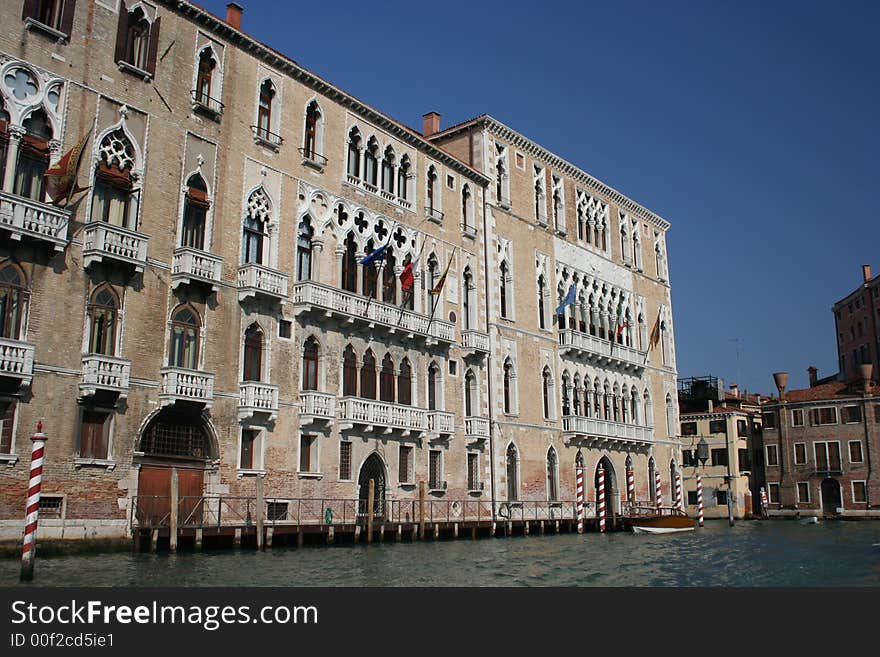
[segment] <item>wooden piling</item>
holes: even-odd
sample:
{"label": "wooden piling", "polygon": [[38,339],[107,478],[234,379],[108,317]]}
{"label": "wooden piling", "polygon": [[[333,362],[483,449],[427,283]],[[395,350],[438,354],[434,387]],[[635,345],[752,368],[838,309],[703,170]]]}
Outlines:
{"label": "wooden piling", "polygon": [[203,548],[203,531],[201,528],[197,528],[195,532],[195,549],[200,552]]}
{"label": "wooden piling", "polygon": [[375,481],[371,478],[368,485],[367,525],[367,543],[371,545],[373,537],[373,521],[375,497]]}
{"label": "wooden piling", "polygon": [[395,537],[395,541],[397,542],[401,542],[402,538],[402,523],[397,524],[397,529]]}
{"label": "wooden piling", "polygon": [[264,519],[265,513],[264,492],[264,480],[262,476],[256,477],[256,507],[255,511],[256,517],[257,545],[257,550],[262,550],[264,546]]}
{"label": "wooden piling", "polygon": [[358,544],[360,537],[361,529],[360,525],[355,525],[354,530],[354,542]]}
{"label": "wooden piling", "polygon": [[[303,547],[304,541],[304,533],[301,528],[297,533],[297,547]],[[333,540],[333,528],[329,526],[328,531],[328,538],[327,542],[332,544]]]}
{"label": "wooden piling", "polygon": [[542,519],[539,524],[539,534],[544,536],[545,532],[545,523]]}
{"label": "wooden piling", "polygon": [[[333,544],[334,540],[334,528],[332,525],[327,528],[327,541],[326,539],[327,544]],[[300,541],[302,536],[302,531],[300,531],[298,537],[298,545],[302,545]]]}
{"label": "wooden piling", "polygon": [[379,528],[379,540],[380,542],[384,542],[385,525],[382,523]]}
{"label": "wooden piling", "polygon": [[234,531],[233,546],[237,548],[241,546],[242,529],[237,527]]}
{"label": "wooden piling", "polygon": [[266,547],[271,548],[273,540],[274,528],[270,527],[266,529]]}
{"label": "wooden piling", "polygon": [[454,538],[459,538],[459,526],[457,522],[453,524],[453,530]]}
{"label": "wooden piling", "polygon": [[154,529],[151,531],[150,548],[150,552],[156,552],[158,544],[158,536],[159,534],[158,529]]}
{"label": "wooden piling", "polygon": [[424,481],[419,481],[419,539],[424,540],[425,518],[425,503],[426,485]]}
{"label": "wooden piling", "polygon": [[171,499],[170,504],[170,541],[169,548],[172,553],[177,552],[179,514],[179,477],[177,468],[172,468],[170,482],[171,489],[170,494]]}
{"label": "wooden piling", "polygon": [[523,526],[523,534],[524,536],[528,536],[530,532],[529,522],[528,521],[524,521]]}

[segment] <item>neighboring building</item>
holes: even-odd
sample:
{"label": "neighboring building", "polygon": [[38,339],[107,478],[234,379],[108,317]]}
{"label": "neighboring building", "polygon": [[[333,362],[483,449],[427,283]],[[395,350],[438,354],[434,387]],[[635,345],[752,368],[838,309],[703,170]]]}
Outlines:
{"label": "neighboring building", "polygon": [[859,365],[864,364],[872,364],[874,381],[877,382],[880,375],[880,300],[880,274],[872,278],[870,264],[862,266],[863,283],[855,290],[833,305],[840,373],[840,380],[849,382],[858,381],[861,375]]}
{"label": "neighboring building", "polygon": [[[621,511],[621,501],[654,502],[654,471],[661,472],[663,504],[670,506],[672,475],[680,461],[671,293],[666,257],[667,221],[494,118],[484,115],[440,131],[438,115],[427,115],[427,137],[489,177],[486,218],[489,327],[491,348],[489,392],[497,431],[493,431],[493,463],[500,474],[494,495],[500,499],[534,499],[547,495],[547,488],[570,499],[574,496],[574,466],[578,452],[585,461],[587,500],[596,500],[599,464],[605,469],[606,496],[614,513]],[[634,499],[627,501],[626,470],[633,470],[636,485]],[[557,309],[573,289],[573,301],[557,315]]]}
{"label": "neighboring building", "polygon": [[[752,454],[761,434],[759,399],[757,395],[740,395],[737,386],[731,386],[730,392],[723,392],[723,383],[715,377],[695,377],[679,380],[679,403],[681,411],[682,471],[687,510],[692,516],[697,511],[697,473],[702,477],[704,514],[708,518],[727,518],[729,513],[735,518],[747,517],[755,510],[756,483],[762,479],[754,477]],[[701,450],[706,462],[700,459]]]}
{"label": "neighboring building", "polygon": [[[652,467],[662,472],[667,505],[670,467],[678,458],[673,331],[663,219],[489,118],[473,143],[480,160],[462,152],[459,132],[438,136],[439,116],[429,113],[423,137],[241,32],[241,7],[230,3],[226,21],[178,0],[99,2],[4,2],[0,40],[0,275],[2,418],[0,447],[0,537],[19,536],[29,465],[30,436],[41,417],[48,437],[42,504],[52,518],[40,531],[79,537],[126,535],[131,517],[166,516],[173,467],[183,496],[253,496],[260,477],[274,516],[284,518],[290,499],[365,499],[368,480],[376,481],[378,509],[418,497],[418,481],[426,481],[430,500],[574,500],[574,460],[581,449],[591,469],[604,460],[612,500],[624,495],[627,463],[635,470],[638,500],[652,496]],[[53,204],[42,173],[88,134],[78,185],[89,189],[67,208]],[[579,312],[565,309],[562,331],[555,332],[553,310],[575,281]],[[382,268],[359,262],[387,243]],[[649,330],[657,325],[657,347],[648,353]],[[499,175],[506,197],[499,200],[494,182]]]}
{"label": "neighboring building", "polygon": [[779,395],[763,406],[764,454],[770,515],[838,515],[853,517],[880,516],[880,389],[871,381],[872,365],[861,365],[861,379],[850,383],[839,381],[819,383],[806,389],[786,391],[787,373],[775,374]]}

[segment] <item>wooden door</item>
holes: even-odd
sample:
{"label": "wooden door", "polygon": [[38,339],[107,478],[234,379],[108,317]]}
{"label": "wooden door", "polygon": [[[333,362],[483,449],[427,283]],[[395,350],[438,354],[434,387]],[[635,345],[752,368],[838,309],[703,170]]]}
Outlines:
{"label": "wooden door", "polygon": [[204,508],[203,497],[203,470],[195,469],[178,469],[179,515],[179,526],[197,526],[202,524],[202,520]]}
{"label": "wooden door", "polygon": [[141,466],[139,474],[137,506],[137,518],[140,526],[145,527],[167,524],[170,513],[171,468]]}

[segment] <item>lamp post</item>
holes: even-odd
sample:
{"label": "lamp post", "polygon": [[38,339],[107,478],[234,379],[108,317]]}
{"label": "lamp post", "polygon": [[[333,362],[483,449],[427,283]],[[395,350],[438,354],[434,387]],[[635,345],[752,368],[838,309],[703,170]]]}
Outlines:
{"label": "lamp post", "polygon": [[[700,528],[704,526],[704,513],[702,489],[702,478],[700,473],[697,473],[697,492],[698,514],[698,520]],[[698,444],[696,452],[697,458],[704,468],[709,455],[708,445],[703,436]]]}

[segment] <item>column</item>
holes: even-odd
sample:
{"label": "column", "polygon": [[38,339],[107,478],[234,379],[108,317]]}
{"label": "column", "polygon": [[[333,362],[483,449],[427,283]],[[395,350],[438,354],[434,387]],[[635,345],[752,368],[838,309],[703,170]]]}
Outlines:
{"label": "column", "polygon": [[20,126],[10,125],[7,127],[8,141],[6,159],[6,167],[2,187],[2,191],[13,193],[16,171],[17,159],[22,137],[26,134],[26,130]]}

